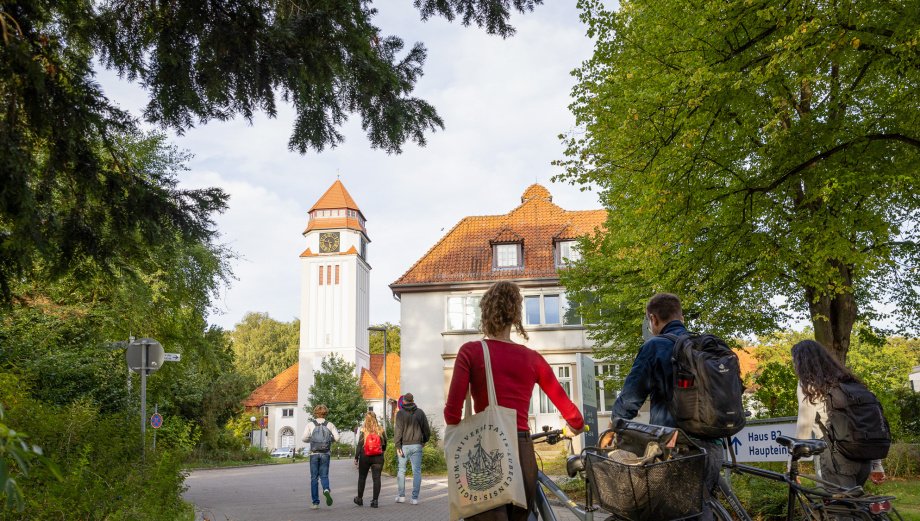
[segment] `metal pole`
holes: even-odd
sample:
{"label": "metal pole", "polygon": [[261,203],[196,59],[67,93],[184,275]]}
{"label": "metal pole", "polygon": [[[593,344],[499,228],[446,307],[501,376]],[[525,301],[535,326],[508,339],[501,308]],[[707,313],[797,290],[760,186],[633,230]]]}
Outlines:
{"label": "metal pole", "polygon": [[[154,429],[153,436],[153,440],[152,449],[155,454],[156,451],[156,443],[157,433],[158,429]],[[158,414],[158,404],[155,404],[155,414]]]}
{"label": "metal pole", "polygon": [[148,344],[144,343],[141,350],[142,356],[141,383],[141,397],[140,395],[141,407],[141,438],[142,458],[145,462],[145,444],[146,422],[146,386],[148,358]]}
{"label": "metal pole", "polygon": [[383,357],[384,355],[383,364],[384,376],[383,381],[384,387],[383,391],[384,405],[384,427],[386,432],[390,411],[387,392],[387,330],[384,326],[383,335]]}

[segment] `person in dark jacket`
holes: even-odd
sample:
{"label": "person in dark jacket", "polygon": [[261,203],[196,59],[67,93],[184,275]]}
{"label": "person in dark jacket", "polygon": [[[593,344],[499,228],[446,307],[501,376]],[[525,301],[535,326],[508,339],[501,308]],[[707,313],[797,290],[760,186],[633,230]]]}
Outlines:
{"label": "person in dark jacket", "polygon": [[411,499],[411,504],[417,505],[420,492],[421,483],[423,447],[430,437],[430,427],[426,415],[414,402],[414,397],[411,393],[407,393],[402,397],[403,407],[396,413],[394,443],[397,451],[398,461],[397,486],[398,490],[396,503],[405,503],[405,482],[407,461],[411,461],[413,476],[413,487]]}
{"label": "person in dark jacket", "polygon": [[[668,293],[658,293],[649,300],[646,311],[653,337],[642,345],[612,410],[613,416],[632,420],[647,399],[651,401],[650,423],[670,427],[677,427],[676,422],[668,410],[668,404],[673,392],[673,367],[671,359],[674,341],[659,335],[672,334],[679,337],[688,333],[684,325],[681,305],[678,297]],[[704,478],[704,494],[706,500],[717,482],[724,455],[721,440],[693,438],[694,442],[707,452],[706,474]],[[713,519],[707,500],[703,506],[702,520],[707,521]]]}
{"label": "person in dark jacket", "polygon": [[[368,471],[372,472],[373,486],[373,496],[370,504],[371,508],[377,508],[381,484],[381,473],[384,461],[384,453],[386,449],[387,440],[384,428],[378,422],[376,416],[373,412],[367,412],[363,425],[360,430],[355,453],[355,464],[358,468],[359,473],[357,495],[354,499],[354,503],[359,506],[363,506],[363,497]],[[379,447],[375,447],[379,453],[370,455],[366,454],[371,450],[365,448],[365,444],[372,435],[380,438]]]}

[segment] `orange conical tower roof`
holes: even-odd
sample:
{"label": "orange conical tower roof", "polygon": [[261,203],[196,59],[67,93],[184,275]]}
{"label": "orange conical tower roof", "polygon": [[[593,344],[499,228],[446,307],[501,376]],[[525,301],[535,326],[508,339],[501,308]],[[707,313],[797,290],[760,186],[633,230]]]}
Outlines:
{"label": "orange conical tower roof", "polygon": [[312,207],[309,211],[311,212],[318,209],[351,209],[360,212],[360,208],[345,188],[341,181],[337,179]]}

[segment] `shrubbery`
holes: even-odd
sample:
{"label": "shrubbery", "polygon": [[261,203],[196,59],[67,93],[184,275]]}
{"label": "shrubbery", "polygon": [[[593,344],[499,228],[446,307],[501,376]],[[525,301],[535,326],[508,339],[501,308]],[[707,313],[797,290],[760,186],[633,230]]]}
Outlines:
{"label": "shrubbery", "polygon": [[[440,445],[440,434],[436,426],[431,426],[431,437],[428,442],[423,448],[422,467],[423,474],[442,474],[446,472],[446,461],[444,455],[443,449]],[[390,474],[395,475],[398,469],[397,464],[397,457],[394,443],[388,443],[385,453],[384,471]],[[411,463],[407,463],[407,475],[412,475],[412,470]]]}
{"label": "shrubbery", "polygon": [[193,507],[181,500],[180,495],[184,487],[181,466],[186,454],[180,447],[147,452],[146,460],[141,463],[139,422],[122,414],[103,413],[87,399],[60,406],[49,405],[30,398],[20,380],[8,374],[0,380],[0,401],[8,406],[6,420],[11,428],[28,433],[31,442],[43,447],[45,455],[57,464],[63,476],[63,481],[55,480],[49,470],[40,466],[34,467],[28,478],[19,481],[25,500],[24,511],[0,511],[0,520],[90,519],[123,520],[176,520],[193,518]]}

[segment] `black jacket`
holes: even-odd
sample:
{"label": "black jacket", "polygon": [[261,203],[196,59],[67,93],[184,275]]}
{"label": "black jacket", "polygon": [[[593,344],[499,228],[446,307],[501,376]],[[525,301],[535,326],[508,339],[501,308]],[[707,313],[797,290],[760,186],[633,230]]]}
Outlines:
{"label": "black jacket", "polygon": [[[370,456],[365,455],[364,450],[364,434],[363,429],[360,432],[356,447],[355,456],[355,461],[359,461],[359,458],[378,457],[379,456]],[[380,436],[381,438],[381,447],[384,452],[386,451],[387,441],[386,435],[382,433]],[[382,459],[383,454],[379,455]]]}
{"label": "black jacket", "polygon": [[395,423],[395,438],[394,443],[396,448],[400,449],[405,445],[411,445],[415,444],[424,445],[430,437],[430,427],[425,413],[420,409],[418,409],[415,403],[408,403],[403,406],[403,409],[397,412]]}

